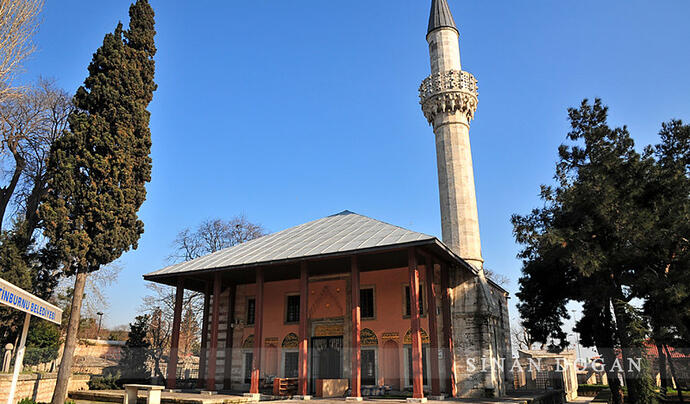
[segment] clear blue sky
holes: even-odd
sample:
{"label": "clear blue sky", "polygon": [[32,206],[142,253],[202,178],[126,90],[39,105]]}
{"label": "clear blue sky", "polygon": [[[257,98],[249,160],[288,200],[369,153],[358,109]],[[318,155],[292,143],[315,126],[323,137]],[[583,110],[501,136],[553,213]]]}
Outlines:
{"label": "clear blue sky", "polygon": [[[141,275],[164,266],[177,232],[206,218],[228,218],[241,212],[273,232],[347,209],[421,232],[441,235],[433,134],[418,106],[417,88],[430,72],[425,36],[430,0],[365,1],[323,0],[174,1],[152,0],[157,22],[157,91],[150,107],[153,138],[153,180],[148,187],[148,198],[140,212],[146,230],[137,250],[123,255],[119,282],[106,292],[112,301],[103,322],[109,326],[130,323],[146,290]],[[567,133],[566,108],[578,104],[582,98],[600,97],[611,107],[611,123],[628,125],[638,145],[654,142],[661,122],[675,117],[690,120],[689,1],[488,1],[448,0],[460,30],[463,68],[479,79],[480,103],[471,131],[483,250],[486,266],[513,279],[507,289],[515,293],[520,266],[509,220],[512,213],[524,213],[538,205],[538,185],[552,181],[557,148]],[[41,75],[56,78],[60,86],[73,93],[85,78],[90,57],[119,19],[126,23],[129,0],[48,0],[37,42],[39,50],[27,65],[27,79]]]}

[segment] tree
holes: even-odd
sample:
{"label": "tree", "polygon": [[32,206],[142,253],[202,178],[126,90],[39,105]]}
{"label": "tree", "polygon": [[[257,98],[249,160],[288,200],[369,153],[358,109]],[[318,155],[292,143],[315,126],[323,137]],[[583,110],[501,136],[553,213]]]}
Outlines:
{"label": "tree", "polygon": [[150,319],[148,315],[136,316],[134,323],[130,323],[130,330],[128,336],[119,364],[121,370],[122,378],[126,380],[140,381],[149,379],[150,374],[147,363],[150,356],[150,344],[148,338]]}
{"label": "tree", "polygon": [[198,337],[200,335],[201,329],[192,308],[187,307],[182,318],[180,329],[180,338],[179,340],[180,356],[185,357],[192,354],[199,354],[200,348],[200,343]]}
{"label": "tree", "polygon": [[161,369],[160,364],[163,360],[164,356],[169,350],[170,339],[172,327],[172,324],[164,318],[162,310],[158,308],[154,311],[149,324],[147,335],[147,339],[150,345],[150,357],[154,366],[153,372],[158,380],[165,382],[165,377]]}
{"label": "tree", "polygon": [[[45,164],[47,160],[47,152],[53,142],[61,133],[65,126],[67,112],[71,106],[71,99],[50,80],[39,79],[35,85],[22,89],[13,97],[8,97],[0,103],[0,165],[9,170],[8,177],[0,188],[0,228],[5,217],[4,234],[0,241],[3,245],[0,251],[8,261],[16,259],[13,270],[28,271],[31,282],[23,286],[32,293],[47,300],[52,294],[58,278],[53,266],[43,260],[43,256],[35,244],[33,235],[39,224],[37,213],[38,202],[45,196]],[[3,323],[9,327],[3,337],[10,341],[17,338],[16,329],[24,319],[17,315],[3,315]],[[12,324],[5,323],[7,319],[12,319]],[[12,255],[6,255],[11,251]]]}
{"label": "tree", "polygon": [[136,215],[146,196],[145,184],[150,180],[151,171],[149,113],[146,109],[156,88],[154,81],[154,12],[146,0],[138,0],[129,9],[130,22],[129,29],[125,31],[120,22],[113,33],[105,35],[102,46],[97,50],[89,67],[89,75],[77,92],[74,100],[76,109],[69,115],[69,130],[53,144],[48,162],[49,190],[40,209],[45,234],[48,238],[47,248],[55,254],[65,274],[75,276],[75,285],[63,356],[52,403],[59,404],[65,400],[76,341],[76,337],[87,275],[118,258],[131,248],[137,248],[139,238],[143,231],[143,224]]}
{"label": "tree", "polygon": [[[31,269],[27,266],[15,244],[7,241],[11,235],[4,232],[0,234],[0,277],[22,289],[31,290],[32,283],[31,274]],[[13,341],[14,345],[17,346],[16,342],[20,326],[23,322],[25,317],[24,313],[4,308],[0,312],[0,330],[2,330],[0,336],[3,341]]]}
{"label": "tree", "polygon": [[261,225],[250,222],[244,215],[239,215],[227,220],[217,219],[213,219],[202,221],[194,230],[186,228],[179,232],[173,243],[174,251],[169,258],[174,261],[178,262],[191,260],[256,238],[265,235],[265,230]]}
{"label": "tree", "polygon": [[529,331],[522,326],[518,321],[512,320],[513,326],[511,329],[511,333],[513,345],[522,350],[531,350],[536,342],[529,333]]}
{"label": "tree", "polygon": [[16,220],[21,228],[22,243],[18,246],[23,249],[27,247],[38,224],[38,206],[47,190],[46,164],[50,147],[66,128],[68,115],[72,109],[71,97],[64,91],[56,87],[52,80],[40,79],[33,85],[24,89],[15,96],[0,102],[0,133],[2,144],[0,152],[0,162],[9,172],[9,176],[0,190],[0,228],[3,228],[3,219],[12,200],[16,202],[18,213]]}
{"label": "tree", "polygon": [[497,284],[503,286],[510,284],[510,279],[506,276],[497,272],[493,271],[493,270],[488,268],[484,268],[484,272],[486,277],[489,279],[493,281]]}
{"label": "tree", "polygon": [[[102,266],[100,270],[89,275],[86,281],[84,296],[81,313],[84,316],[96,318],[98,312],[103,312],[109,309],[109,302],[107,298],[104,294],[117,280],[122,269],[117,261],[108,265]],[[69,298],[71,299],[75,276],[74,275],[61,278],[56,290],[58,294],[64,295],[69,294]]]}
{"label": "tree", "polygon": [[35,365],[49,362],[57,358],[61,338],[58,326],[38,318],[32,317],[31,323],[27,337],[26,347],[27,347],[24,359],[24,363],[28,365]]}
{"label": "tree", "polygon": [[[652,336],[659,355],[662,394],[665,395],[670,384],[666,369],[667,358],[664,352],[668,350],[668,346],[681,347],[690,346],[690,250],[690,175],[690,125],[685,125],[678,119],[663,124],[659,134],[661,142],[653,147],[647,148],[646,154],[654,158],[656,162],[653,179],[650,183],[650,194],[654,201],[652,214],[656,231],[649,235],[642,247],[647,253],[642,258],[647,269],[644,281],[648,287],[643,292],[648,296],[644,303],[645,313],[649,316],[652,328]],[[669,356],[668,365],[673,369],[673,359]],[[681,389],[678,388],[679,397],[682,397]]]}
{"label": "tree", "polygon": [[[654,173],[654,159],[637,152],[626,128],[610,128],[607,124],[607,109],[597,99],[592,106],[585,99],[579,108],[568,109],[572,129],[567,138],[574,144],[560,146],[554,187],[542,186],[541,197],[545,205],[526,216],[514,216],[512,220],[517,241],[524,246],[519,256],[523,259],[523,275],[520,280],[519,307],[524,325],[535,339],[543,343],[552,338],[552,349],[560,349],[567,343],[562,327],[563,321],[569,317],[565,305],[570,300],[584,302],[583,316],[576,326],[584,345],[595,345],[610,369],[616,358],[617,348],[621,351],[625,363],[634,358],[642,358],[643,342],[648,335],[648,326],[640,308],[630,303],[634,300],[646,298],[644,279],[648,271],[643,262],[645,240],[656,230],[651,207],[656,198],[650,198],[649,185]],[[640,371],[633,370],[625,373],[631,402],[648,403],[654,400],[648,373],[643,366]],[[622,394],[616,378],[609,378],[615,402],[622,403]]]}
{"label": "tree", "polygon": [[0,4],[0,102],[15,93],[17,89],[13,84],[14,77],[18,72],[23,62],[35,49],[32,39],[39,25],[38,16],[42,10],[43,0],[3,0]]}

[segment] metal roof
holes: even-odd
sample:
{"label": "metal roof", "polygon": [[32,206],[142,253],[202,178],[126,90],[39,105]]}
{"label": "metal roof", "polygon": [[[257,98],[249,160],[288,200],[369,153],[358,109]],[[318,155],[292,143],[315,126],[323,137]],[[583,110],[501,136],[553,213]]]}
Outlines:
{"label": "metal roof", "polygon": [[446,0],[432,0],[431,10],[430,14],[428,30],[427,34],[439,28],[447,27],[455,29],[457,32],[457,28],[452,15],[450,9]]}
{"label": "metal roof", "polygon": [[412,231],[345,210],[336,214],[255,239],[193,260],[169,266],[143,276],[151,277],[221,268],[226,268],[325,255],[425,241],[437,241],[435,237]]}

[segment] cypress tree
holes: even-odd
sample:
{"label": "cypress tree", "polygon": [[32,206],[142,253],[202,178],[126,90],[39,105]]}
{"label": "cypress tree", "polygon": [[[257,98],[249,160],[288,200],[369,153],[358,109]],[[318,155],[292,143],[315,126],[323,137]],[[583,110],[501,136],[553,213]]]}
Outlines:
{"label": "cypress tree", "polygon": [[44,233],[49,239],[47,247],[59,260],[66,275],[75,275],[75,285],[63,356],[52,403],[61,404],[65,400],[76,341],[85,281],[88,274],[113,261],[131,248],[136,248],[144,227],[136,215],[146,196],[145,186],[151,176],[149,113],[146,109],[156,88],[154,81],[154,13],[147,0],[138,0],[129,9],[130,27],[125,32],[120,22],[114,32],[106,35],[101,46],[96,52],[88,69],[89,75],[75,95],[75,110],[69,117],[69,130],[53,145],[48,163],[49,191],[40,210],[44,225]]}

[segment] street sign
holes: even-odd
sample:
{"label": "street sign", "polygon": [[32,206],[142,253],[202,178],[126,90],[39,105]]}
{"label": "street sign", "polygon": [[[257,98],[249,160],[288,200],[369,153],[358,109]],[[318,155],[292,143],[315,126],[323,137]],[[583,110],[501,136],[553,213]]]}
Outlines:
{"label": "street sign", "polygon": [[57,324],[61,324],[62,310],[51,304],[21,289],[0,278],[0,304],[28,313],[34,316]]}
{"label": "street sign", "polygon": [[26,313],[21,336],[15,359],[14,371],[7,403],[14,404],[14,397],[16,389],[17,381],[22,366],[26,341],[31,315],[60,325],[62,316],[62,310],[53,305],[14,285],[0,278],[0,304],[22,311]]}

